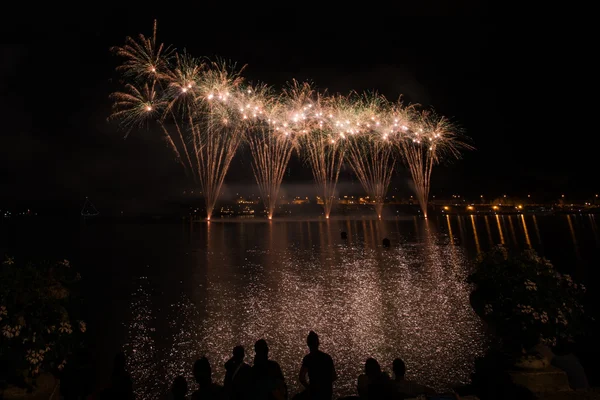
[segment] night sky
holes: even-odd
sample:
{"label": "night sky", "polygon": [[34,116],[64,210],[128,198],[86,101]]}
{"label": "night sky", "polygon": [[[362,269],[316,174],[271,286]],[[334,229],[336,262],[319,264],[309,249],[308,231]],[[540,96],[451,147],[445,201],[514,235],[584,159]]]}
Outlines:
{"label": "night sky", "polygon": [[[489,195],[537,193],[582,196],[598,193],[595,130],[587,120],[593,118],[592,103],[588,103],[593,79],[588,76],[594,52],[582,50],[592,40],[584,26],[558,25],[540,14],[519,20],[492,14],[485,2],[456,1],[444,6],[431,2],[413,6],[338,6],[330,11],[299,3],[287,10],[265,5],[241,9],[228,3],[222,9],[217,6],[161,8],[37,10],[34,17],[21,12],[3,16],[0,67],[0,207],[19,205],[65,207],[82,203],[85,195],[110,208],[133,202],[140,204],[158,202],[176,195],[191,186],[154,130],[135,131],[126,139],[115,123],[106,121],[110,111],[109,94],[119,87],[115,68],[119,60],[108,51],[111,46],[122,44],[126,35],[150,34],[154,17],[158,19],[159,39],[198,56],[218,56],[248,65],[244,75],[251,81],[263,81],[279,87],[290,79],[309,79],[332,92],[375,90],[394,100],[402,94],[407,101],[430,105],[462,126],[478,150],[465,154],[464,159],[434,171],[432,194]],[[248,151],[238,154],[225,180],[232,188],[253,181]],[[284,183],[311,183],[310,171],[294,159]],[[399,172],[392,185],[409,194],[406,171]]]}

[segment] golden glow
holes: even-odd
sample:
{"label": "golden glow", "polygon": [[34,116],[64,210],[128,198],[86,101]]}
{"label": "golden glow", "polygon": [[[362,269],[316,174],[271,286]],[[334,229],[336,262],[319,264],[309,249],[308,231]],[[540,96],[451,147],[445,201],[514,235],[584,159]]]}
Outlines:
{"label": "golden glow", "polygon": [[500,208],[498,206],[494,206],[492,207],[494,210],[498,210]]}
{"label": "golden glow", "polygon": [[522,205],[518,205],[517,207],[518,209],[522,209],[524,207]]}
{"label": "golden glow", "polygon": [[450,216],[446,215],[447,222],[448,228],[448,232],[451,245],[454,241],[454,237],[453,234],[450,220]]}
{"label": "golden glow", "polygon": [[522,222],[525,235],[526,242],[529,248],[531,248],[532,247],[526,223],[525,217],[522,213],[520,217],[521,218],[521,222]]}
{"label": "golden glow", "polygon": [[467,206],[468,211],[469,210],[473,210],[475,208],[472,206]]}
{"label": "golden glow", "polygon": [[[224,178],[239,144],[262,130],[275,141],[283,137],[308,160],[318,185],[323,186],[325,214],[329,214],[332,202],[329,191],[334,192],[344,156],[374,201],[377,215],[381,215],[384,199],[395,164],[395,152],[400,151],[414,182],[421,211],[426,216],[432,169],[445,158],[460,158],[461,150],[473,148],[464,141],[452,122],[432,111],[391,101],[379,95],[326,95],[324,91],[316,91],[310,84],[294,82],[280,93],[275,93],[270,86],[242,84],[241,71],[225,63],[201,61],[156,42],[156,26],[151,38],[141,35],[127,38],[125,43],[112,49],[124,61],[116,68],[123,73],[125,88],[111,96],[114,100],[113,118],[118,118],[129,131],[135,126],[150,123],[157,123],[176,159],[195,183],[202,187],[205,196],[207,215],[211,214],[220,193]],[[144,110],[161,112],[154,120]],[[274,178],[268,184],[276,184],[278,179]],[[153,104],[151,109],[145,108],[145,104]]]}
{"label": "golden glow", "polygon": [[500,237],[501,243],[503,246],[505,243],[505,241],[502,228],[500,221],[500,217],[498,215],[494,216],[496,217],[497,225]]}
{"label": "golden glow", "polygon": [[449,210],[449,207],[448,206],[444,206],[444,210]]}
{"label": "golden glow", "polygon": [[474,236],[476,247],[477,253],[481,253],[481,250],[479,242],[478,234],[475,222],[475,216],[473,215],[471,215],[471,220]]}

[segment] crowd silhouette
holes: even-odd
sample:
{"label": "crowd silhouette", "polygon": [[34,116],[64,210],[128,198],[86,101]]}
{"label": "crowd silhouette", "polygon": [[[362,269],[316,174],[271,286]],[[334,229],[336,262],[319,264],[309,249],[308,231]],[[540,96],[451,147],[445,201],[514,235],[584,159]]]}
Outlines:
{"label": "crowd silhouette", "polygon": [[[172,383],[169,396],[174,400],[332,400],[334,382],[338,379],[332,356],[320,350],[319,336],[311,330],[307,338],[308,353],[303,359],[297,379],[304,389],[290,398],[285,378],[279,364],[269,358],[269,347],[264,339],[257,340],[254,346],[255,355],[252,367],[245,362],[245,349],[241,346],[234,347],[231,358],[224,365],[226,374],[222,385],[213,381],[211,365],[206,356],[196,360],[191,369],[198,388],[190,394],[188,382],[184,376],[177,376]],[[434,395],[435,391],[431,388],[411,381],[405,378],[406,366],[403,360],[399,358],[395,359],[392,367],[393,379],[385,372],[375,358],[368,358],[364,365],[364,373],[357,377],[357,395],[344,397],[339,400],[365,399],[372,400],[386,399],[397,400],[416,398],[422,395]],[[122,352],[115,358],[111,383],[98,397],[99,399],[130,400],[135,398],[131,376],[125,371],[125,357]]]}

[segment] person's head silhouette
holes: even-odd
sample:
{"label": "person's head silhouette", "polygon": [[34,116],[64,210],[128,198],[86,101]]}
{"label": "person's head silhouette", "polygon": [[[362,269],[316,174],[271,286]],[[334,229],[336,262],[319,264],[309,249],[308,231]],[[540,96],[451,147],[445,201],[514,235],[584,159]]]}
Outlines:
{"label": "person's head silhouette", "polygon": [[245,352],[244,347],[240,345],[233,347],[233,359],[236,361],[242,361],[244,360]]}
{"label": "person's head silhouette", "polygon": [[405,376],[406,370],[406,366],[404,362],[401,358],[396,358],[393,362],[392,368],[396,379],[403,379]]}
{"label": "person's head silhouette", "polygon": [[381,373],[381,368],[378,362],[373,358],[368,358],[365,363],[365,374],[369,377],[376,377],[380,375]]}
{"label": "person's head silhouette", "polygon": [[211,367],[209,361],[206,357],[202,357],[195,362],[193,368],[193,374],[196,381],[199,385],[210,383],[212,382],[212,372]]}
{"label": "person's head silhouette", "polygon": [[255,350],[255,357],[258,359],[268,359],[268,355],[269,349],[267,343],[264,339],[259,339],[255,344],[254,346]]}
{"label": "person's head silhouette", "polygon": [[313,331],[310,331],[307,337],[307,345],[309,348],[311,352],[316,351],[318,350],[319,346],[319,338],[317,334]]}
{"label": "person's head silhouette", "polygon": [[171,388],[171,392],[173,396],[174,399],[185,399],[188,389],[188,385],[186,379],[182,376],[180,375],[175,378],[172,384]]}

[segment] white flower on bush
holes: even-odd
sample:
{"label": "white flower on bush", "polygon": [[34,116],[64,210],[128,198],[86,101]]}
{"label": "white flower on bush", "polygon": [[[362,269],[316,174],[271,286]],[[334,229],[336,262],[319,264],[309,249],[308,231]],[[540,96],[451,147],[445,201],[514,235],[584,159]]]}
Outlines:
{"label": "white flower on bush", "polygon": [[62,371],[64,368],[67,362],[66,360],[63,360],[58,366],[59,371]]}
{"label": "white flower on bush", "polygon": [[537,291],[537,287],[536,283],[530,280],[526,280],[525,282],[525,286],[527,290],[533,291]]}
{"label": "white flower on bush", "polygon": [[545,311],[541,313],[540,318],[541,322],[543,323],[547,323],[548,321],[548,316],[546,312]]}
{"label": "white flower on bush", "polygon": [[63,260],[58,263],[68,268],[70,267],[70,262],[66,259]]}
{"label": "white flower on bush", "polygon": [[56,329],[56,327],[57,326],[54,325],[50,326],[48,329],[47,327],[47,332],[49,333],[53,333]]}
{"label": "white flower on bush", "polygon": [[59,331],[60,333],[64,333],[71,334],[72,332],[72,328],[69,322],[61,322],[59,327]]}
{"label": "white flower on bush", "polygon": [[34,365],[38,365],[39,364],[43,361],[46,350],[44,349],[40,349],[42,350],[27,350],[26,359],[29,362]]}
{"label": "white flower on bush", "polygon": [[82,333],[85,333],[87,329],[86,324],[84,321],[79,321],[79,328]]}
{"label": "white flower on bush", "polygon": [[524,314],[529,314],[533,313],[534,309],[530,306],[526,306],[519,304],[518,303],[517,307],[520,312]]}
{"label": "white flower on bush", "polygon": [[13,265],[14,263],[14,257],[6,257],[5,261],[3,263],[6,265]]}
{"label": "white flower on bush", "polygon": [[484,313],[487,315],[492,313],[493,312],[493,308],[491,304],[486,304],[484,307]]}
{"label": "white flower on bush", "polygon": [[545,338],[541,339],[541,343],[546,345],[549,346],[556,346],[557,342],[557,341],[555,337],[551,338]]}
{"label": "white flower on bush", "polygon": [[0,306],[0,321],[4,320],[3,319],[3,316],[7,316],[8,315],[6,306]]}
{"label": "white flower on bush", "polygon": [[557,320],[556,318],[557,323],[559,323],[566,326],[568,323],[568,322],[564,314],[561,310],[559,310]]}
{"label": "white flower on bush", "polygon": [[17,325],[14,327],[8,326],[10,325],[5,325],[2,329],[2,335],[6,337],[10,339],[10,338],[17,337],[20,335],[21,325]]}

